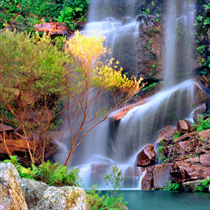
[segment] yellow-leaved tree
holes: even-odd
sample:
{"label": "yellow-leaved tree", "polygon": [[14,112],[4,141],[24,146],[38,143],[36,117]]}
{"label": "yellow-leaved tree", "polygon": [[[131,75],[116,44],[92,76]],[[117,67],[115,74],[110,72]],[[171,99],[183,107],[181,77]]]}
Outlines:
{"label": "yellow-leaved tree", "polygon": [[65,49],[66,52],[71,55],[71,60],[69,66],[69,73],[64,83],[65,87],[66,103],[64,105],[66,112],[62,113],[67,122],[71,135],[71,149],[65,164],[66,166],[72,154],[81,143],[88,132],[102,122],[106,120],[110,112],[120,107],[130,99],[138,92],[140,91],[142,78],[137,81],[135,77],[127,78],[122,72],[123,68],[118,68],[119,62],[113,59],[102,62],[101,60],[105,58],[106,54],[111,52],[104,45],[105,37],[97,33],[92,35],[86,36],[76,31],[75,36],[67,41]]}

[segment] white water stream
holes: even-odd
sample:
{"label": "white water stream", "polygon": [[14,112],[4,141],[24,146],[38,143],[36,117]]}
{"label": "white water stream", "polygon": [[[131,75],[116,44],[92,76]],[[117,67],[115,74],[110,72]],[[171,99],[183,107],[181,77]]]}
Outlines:
{"label": "white water stream", "polygon": [[[112,138],[111,131],[108,120],[102,123],[95,128],[87,135],[82,143],[82,149],[77,157],[76,164],[73,160],[70,165],[76,165],[80,169],[82,178],[86,188],[90,188],[92,184],[99,184],[102,188],[106,188],[103,178],[104,174],[109,172],[109,168],[116,162],[118,167],[122,170],[125,179],[123,182],[123,188],[132,188],[141,189],[141,182],[142,178],[145,174],[143,168],[135,166],[136,156],[146,144],[150,143],[154,144],[157,139],[158,131],[167,125],[175,125],[178,118],[188,118],[193,110],[189,107],[194,101],[194,91],[195,83],[192,79],[179,83],[175,77],[178,52],[176,47],[177,31],[178,24],[184,22],[184,27],[191,30],[194,18],[187,7],[187,0],[182,1],[181,7],[185,8],[178,12],[177,0],[168,0],[166,19],[165,48],[165,56],[162,57],[165,61],[165,81],[169,84],[166,88],[149,99],[148,102],[140,106],[137,106],[127,113],[127,115],[121,120],[114,138]],[[136,42],[138,38],[139,30],[139,23],[133,18],[128,18],[126,13],[123,20],[116,20],[115,18],[109,17],[101,21],[96,21],[96,16],[95,12],[98,8],[98,1],[93,1],[90,10],[90,21],[85,28],[85,33],[91,33],[96,30],[101,31],[106,35],[106,41],[105,45],[113,51],[110,56],[118,60],[125,70],[132,74],[136,75]],[[61,163],[65,160],[62,153],[55,156],[55,160]],[[134,8],[135,0],[132,5],[130,8]],[[181,70],[185,71],[185,64]],[[186,46],[191,49],[192,45]],[[193,5],[189,6],[192,10]]]}

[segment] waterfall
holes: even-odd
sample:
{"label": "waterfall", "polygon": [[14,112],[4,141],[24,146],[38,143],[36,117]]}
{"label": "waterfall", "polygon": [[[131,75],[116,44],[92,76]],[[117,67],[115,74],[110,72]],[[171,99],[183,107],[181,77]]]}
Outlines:
{"label": "waterfall", "polygon": [[[118,167],[122,170],[125,179],[123,182],[123,188],[132,188],[141,189],[141,180],[145,173],[143,168],[135,166],[136,156],[147,143],[155,143],[158,135],[158,131],[167,125],[175,125],[178,118],[188,118],[193,110],[189,107],[194,101],[194,92],[196,84],[193,80],[188,80],[184,81],[190,70],[192,70],[191,61],[186,64],[185,52],[190,58],[193,46],[192,35],[193,22],[194,18],[193,13],[194,6],[193,1],[185,0],[180,1],[176,0],[168,0],[167,4],[165,28],[165,49],[163,58],[165,61],[165,89],[153,96],[144,104],[137,106],[128,112],[121,120],[116,131],[116,135],[112,135],[113,131],[108,119],[96,127],[88,133],[81,145],[77,159],[71,162],[71,166],[74,165],[79,168],[86,188],[90,188],[92,184],[99,184],[102,188],[106,188],[103,176],[109,172],[109,168],[116,162]],[[122,15],[112,13],[104,17],[100,12],[101,7],[104,9],[120,4],[120,1],[110,0],[92,0],[89,13],[89,21],[85,28],[85,33],[97,33],[97,31],[106,35],[106,40],[105,45],[113,51],[110,56],[120,61],[120,65],[131,75],[137,75],[137,58],[136,42],[138,38],[139,30],[139,24],[133,16],[135,5],[135,1],[131,0],[127,1],[128,5],[126,12]],[[186,31],[181,35],[179,29],[182,26]]]}

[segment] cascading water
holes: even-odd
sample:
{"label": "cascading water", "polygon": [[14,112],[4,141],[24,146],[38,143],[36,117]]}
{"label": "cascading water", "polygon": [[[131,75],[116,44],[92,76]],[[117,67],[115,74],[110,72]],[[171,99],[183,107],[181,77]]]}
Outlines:
{"label": "cascading water", "polygon": [[[87,134],[82,144],[82,149],[77,160],[72,162],[71,165],[75,165],[80,169],[84,184],[88,188],[95,183],[100,184],[102,188],[106,188],[103,179],[104,174],[108,173],[110,167],[116,162],[118,167],[122,170],[125,177],[123,184],[123,188],[134,188],[141,189],[141,180],[145,173],[143,168],[135,166],[136,156],[147,143],[155,143],[159,130],[167,125],[174,125],[178,118],[185,118],[189,117],[192,111],[190,106],[194,101],[194,91],[195,83],[192,79],[182,82],[176,75],[177,72],[187,72],[189,69],[179,55],[181,50],[177,46],[177,38],[180,45],[178,29],[180,25],[186,30],[192,32],[194,16],[193,15],[194,4],[186,0],[168,0],[166,19],[165,44],[165,79],[166,85],[165,89],[152,97],[143,105],[137,106],[127,113],[125,117],[121,119],[114,137],[108,120],[100,124]],[[90,21],[85,28],[85,33],[92,33],[97,30],[100,31],[106,35],[106,46],[111,49],[112,53],[110,56],[120,61],[121,66],[131,74],[136,75],[136,41],[139,31],[138,22],[132,17],[128,18],[129,10],[125,16],[120,21],[113,17],[109,17],[100,20],[98,13],[101,1],[93,1],[90,10]],[[187,44],[182,46],[182,50],[186,53],[192,50],[192,39],[188,40],[186,35],[182,34],[182,38],[184,42],[191,41]],[[135,1],[130,1],[130,10],[134,9]],[[107,1],[108,6],[120,1]],[[57,155],[57,160],[60,160],[58,155]]]}

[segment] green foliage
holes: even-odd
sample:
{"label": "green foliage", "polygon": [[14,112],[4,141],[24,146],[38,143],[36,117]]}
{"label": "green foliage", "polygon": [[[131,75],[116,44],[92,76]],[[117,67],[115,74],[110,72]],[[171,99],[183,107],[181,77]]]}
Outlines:
{"label": "green foliage", "polygon": [[156,67],[156,65],[152,65],[151,68],[155,69]]}
{"label": "green foliage", "polygon": [[202,115],[198,115],[198,124],[196,123],[193,124],[193,126],[197,131],[201,131],[206,130],[210,128],[210,119],[204,120],[204,116]]}
{"label": "green foliage", "polygon": [[18,160],[17,156],[12,156],[11,155],[10,160],[5,160],[4,163],[6,163],[10,162],[15,166],[19,173],[21,178],[25,178],[44,182],[49,185],[58,186],[74,186],[83,187],[82,180],[79,176],[79,169],[75,168],[71,168],[71,170],[68,170],[68,168],[57,163],[50,163],[49,160],[38,166],[38,167],[34,165],[33,164],[31,168],[26,168],[22,166],[21,165],[18,161]]}
{"label": "green foliage", "polygon": [[20,31],[25,30],[29,31],[33,30],[33,26],[38,23],[39,23],[39,19],[44,18],[45,22],[48,22],[50,17],[60,22],[66,22],[74,30],[74,21],[82,21],[86,20],[88,4],[91,2],[89,0],[83,1],[85,0],[60,0],[62,1],[57,0],[54,2],[50,0],[5,0],[0,3],[0,10],[4,11],[0,13],[0,29],[4,27],[5,23],[9,23],[15,20],[16,22],[16,29]]}
{"label": "green foliage", "polygon": [[[23,95],[31,90],[36,97],[40,97],[44,94],[51,94],[62,93],[63,90],[61,85],[60,85],[63,81],[63,77],[65,77],[68,73],[65,67],[65,64],[68,60],[69,56],[64,53],[59,52],[57,46],[53,45],[49,36],[45,35],[41,37],[36,32],[36,35],[31,37],[31,34],[11,32],[9,31],[4,31],[0,33],[0,73],[3,78],[0,85],[1,97],[6,98],[10,100],[14,99],[14,93],[12,96],[12,91],[15,87],[19,86]],[[25,103],[29,103],[27,98],[22,97]]]}
{"label": "green foliage", "polygon": [[165,190],[174,191],[178,191],[179,189],[179,183],[172,183],[172,181],[169,181],[167,187],[166,186]]}
{"label": "green foliage", "polygon": [[91,209],[92,210],[102,210],[115,209],[119,209],[117,210],[123,209],[123,205],[125,205],[128,203],[124,202],[123,201],[123,195],[121,194],[116,197],[111,197],[107,194],[102,196],[100,196],[101,191],[96,191],[97,188],[93,187],[90,191],[87,192],[87,202]]}
{"label": "green foliage", "polygon": [[205,181],[199,181],[200,185],[198,185],[198,187],[194,190],[197,192],[202,192],[207,191],[210,185],[210,179],[206,179]]}
{"label": "green foliage", "polygon": [[104,177],[104,179],[106,183],[107,186],[109,187],[111,195],[112,196],[114,197],[117,192],[121,189],[121,183],[124,179],[124,177],[121,177],[122,173],[122,171],[116,166],[116,162],[113,167],[110,168],[110,174],[106,174]]}
{"label": "green foliage", "polygon": [[59,12],[62,8],[62,4],[58,3],[56,4],[54,3],[50,0],[5,0],[0,3],[0,10],[5,11],[0,13],[0,28],[4,27],[4,23],[8,23],[10,22],[14,19],[16,19],[17,23],[20,24],[19,29],[23,29],[23,25],[26,25],[26,27],[31,27],[32,30],[33,24],[34,23],[38,21],[38,19],[42,18],[49,19],[49,17],[51,17],[55,18],[59,16]]}
{"label": "green foliage", "polygon": [[181,135],[181,134],[178,130],[174,135],[173,140],[174,140],[180,137]]}
{"label": "green foliage", "polygon": [[86,20],[87,12],[88,5],[89,1],[79,0],[65,0],[63,7],[57,20],[59,21],[57,22],[63,22],[67,23],[70,27],[70,28],[74,30],[75,28],[74,24],[75,20],[81,21],[85,21]]}
{"label": "green foliage", "polygon": [[168,158],[164,156],[163,149],[166,147],[162,145],[158,148],[157,152],[158,152],[160,156],[159,155],[158,159],[162,160],[163,163],[166,163],[168,159]]}
{"label": "green foliage", "polygon": [[122,173],[120,169],[116,167],[116,162],[115,164],[110,170],[111,173],[108,176],[107,173],[104,177],[104,179],[109,188],[111,193],[109,196],[108,192],[106,195],[100,196],[101,191],[95,191],[97,190],[97,186],[95,184],[91,189],[91,190],[87,192],[87,201],[89,205],[92,210],[117,209],[122,209],[123,205],[125,205],[128,203],[124,202],[123,203],[123,198],[122,194],[117,194],[117,193],[121,187],[120,182],[125,178],[121,177],[121,175]]}

